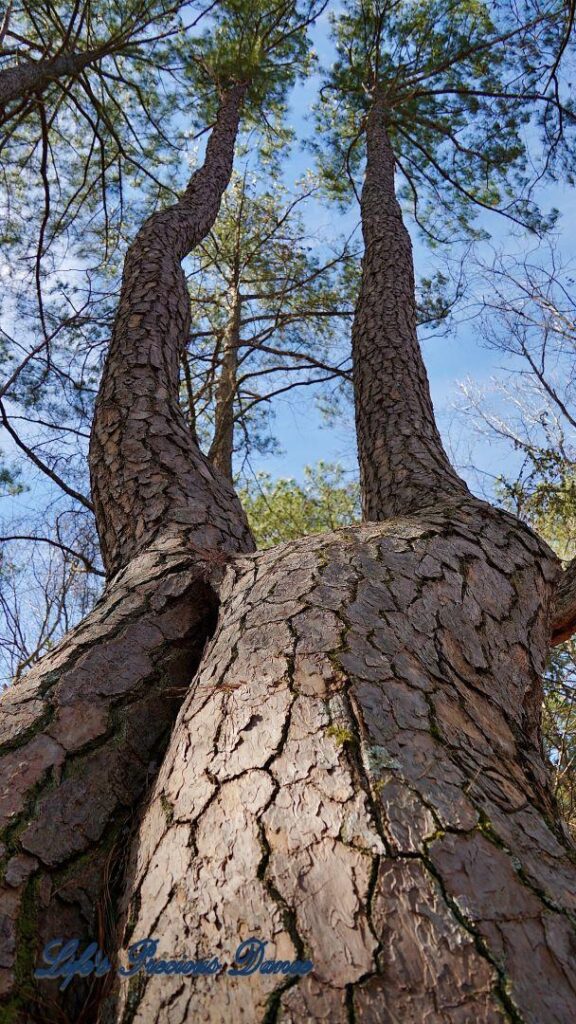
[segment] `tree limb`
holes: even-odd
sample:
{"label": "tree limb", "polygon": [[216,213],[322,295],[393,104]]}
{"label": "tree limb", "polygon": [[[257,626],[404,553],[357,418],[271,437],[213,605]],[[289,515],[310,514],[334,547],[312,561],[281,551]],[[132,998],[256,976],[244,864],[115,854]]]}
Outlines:
{"label": "tree limb", "polygon": [[94,507],[90,501],[82,494],[71,487],[45,463],[43,462],[31,448],[24,443],[9,422],[3,403],[0,401],[0,417],[2,424],[10,435],[16,444],[27,456],[32,462],[67,494],[71,497],[78,501],[93,513]]}

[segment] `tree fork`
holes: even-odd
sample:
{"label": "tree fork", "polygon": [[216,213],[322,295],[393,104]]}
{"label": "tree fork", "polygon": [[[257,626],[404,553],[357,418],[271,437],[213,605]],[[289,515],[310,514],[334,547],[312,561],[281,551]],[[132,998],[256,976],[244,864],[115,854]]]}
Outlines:
{"label": "tree fork", "polygon": [[229,1018],[250,1024],[393,1023],[399,1020],[531,1024],[571,1024],[576,1014],[576,981],[569,965],[576,949],[576,864],[574,847],[558,818],[540,743],[541,676],[547,655],[559,564],[547,546],[515,518],[471,497],[447,459],[436,427],[415,326],[413,269],[410,242],[394,192],[394,158],[386,130],[384,98],[379,94],[367,120],[368,164],[361,205],[366,250],[353,339],[358,437],[366,519],[386,521],[233,559],[222,589],[219,624],[188,695],[132,850],[123,915],[129,923],[117,946],[148,935],[160,939],[159,957],[187,959],[213,957],[229,965],[238,942],[254,934],[269,943],[268,956],[281,961],[303,956],[314,961],[314,972],[302,980],[258,973],[249,978],[155,977],[118,981],[106,1004],[106,1019],[118,1024],[146,1024],[168,1013],[171,1024],[183,1024],[191,1016],[217,1024]]}
{"label": "tree fork", "polygon": [[[364,402],[368,420],[358,419],[367,516],[380,522],[255,553],[232,491],[194,447],[176,408],[177,362],[188,325],[180,265],[200,218],[205,224],[224,175],[235,106],[231,98],[215,129],[214,172],[196,179],[198,192],[148,221],[129,253],[117,321],[97,408],[90,456],[96,509],[110,585],[104,601],[56,653],[13,691],[19,748],[4,750],[15,779],[4,799],[23,800],[23,815],[9,818],[4,866],[6,984],[20,986],[7,1013],[36,1024],[53,1012],[56,985],[45,982],[40,996],[26,988],[49,927],[68,937],[93,919],[106,877],[109,833],[113,843],[145,786],[146,758],[156,757],[162,691],[194,670],[201,641],[211,633],[217,592],[220,618],[181,710],[133,843],[120,915],[128,922],[107,953],[136,938],[157,937],[160,955],[185,959],[217,955],[228,964],[240,939],[256,934],[269,943],[268,954],[282,961],[305,955],[315,962],[312,974],[300,980],[260,972],[247,979],[143,975],[95,997],[86,1014],[107,1024],[149,1024],[155,1020],[301,1024],[423,1020],[571,1024],[576,1017],[575,945],[576,871],[573,846],[558,821],[539,741],[540,678],[547,655],[559,564],[546,545],[518,520],[469,496],[441,448],[412,323],[412,262],[393,190],[393,157],[374,114],[369,163],[362,210],[367,250],[355,331],[356,402]],[[176,590],[166,595],[163,571],[173,557]],[[80,865],[85,849],[70,845],[91,842],[95,857]],[[183,636],[194,641],[174,672]],[[89,997],[75,982],[69,1000],[74,1004]],[[112,773],[100,794],[98,770]],[[44,670],[70,669],[56,679]]]}

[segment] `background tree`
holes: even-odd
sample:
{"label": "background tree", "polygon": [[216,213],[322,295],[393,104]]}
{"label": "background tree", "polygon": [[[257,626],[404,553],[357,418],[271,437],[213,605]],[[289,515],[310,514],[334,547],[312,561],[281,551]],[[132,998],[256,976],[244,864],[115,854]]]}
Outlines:
{"label": "background tree", "polygon": [[[353,314],[359,276],[358,246],[350,239],[327,238],[323,230],[314,232],[305,227],[312,199],[319,190],[312,180],[304,181],[293,195],[277,183],[273,193],[258,191],[256,176],[245,173],[235,181],[224,199],[220,214],[209,237],[199,250],[190,277],[193,323],[184,373],[184,406],[210,459],[232,480],[234,449],[238,454],[236,472],[242,472],[243,460],[253,451],[264,452],[276,444],[270,420],[274,413],[274,398],[309,385],[316,399],[330,416],[351,398],[349,324]],[[418,325],[436,329],[448,319],[461,294],[462,278],[452,270],[449,274],[439,271],[419,281],[417,305]]]}
{"label": "background tree", "polygon": [[554,242],[535,248],[526,256],[496,256],[491,264],[479,264],[474,288],[475,294],[470,310],[476,318],[481,339],[486,346],[505,355],[508,372],[480,389],[471,379],[460,384],[462,410],[477,435],[496,439],[517,452],[518,478],[495,476],[494,480],[518,515],[538,516],[541,529],[555,536],[559,554],[565,559],[574,556],[571,547],[573,497],[571,481],[576,457],[575,440],[576,418],[574,411],[575,400],[576,310],[573,296],[574,282],[572,265],[562,259]]}
{"label": "background tree", "polygon": [[331,531],[357,523],[360,517],[359,490],[356,481],[346,483],[346,474],[340,465],[320,462],[314,467],[306,466],[302,485],[292,478],[281,478],[273,482],[269,474],[259,474],[247,488],[240,490],[239,494],[258,548],[267,548],[283,542],[318,533]]}
{"label": "background tree", "polygon": [[314,387],[335,379],[350,380],[347,326],[352,316],[358,265],[357,254],[348,240],[327,244],[304,225],[309,200],[316,190],[312,182],[303,183],[293,196],[277,184],[273,191],[258,192],[254,175],[237,175],[224,199],[219,218],[196,257],[189,283],[194,317],[184,375],[184,402],[188,415],[194,415],[194,427],[212,462],[232,480],[234,451],[249,454],[254,449],[264,450],[274,442],[266,422],[274,396],[308,384]]}

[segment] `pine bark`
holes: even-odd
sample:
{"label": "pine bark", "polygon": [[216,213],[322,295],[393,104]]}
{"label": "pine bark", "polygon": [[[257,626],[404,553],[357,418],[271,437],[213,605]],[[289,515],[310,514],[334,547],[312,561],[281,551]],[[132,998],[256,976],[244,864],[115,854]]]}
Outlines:
{"label": "pine bark", "polygon": [[160,763],[181,699],[214,625],[216,602],[210,578],[218,567],[207,560],[201,574],[198,555],[186,551],[184,542],[169,541],[138,557],[116,579],[92,613],[24,678],[4,692],[0,705],[0,815],[2,882],[0,886],[0,1002],[7,1021],[48,1022],[65,1007],[71,1021],[93,1021],[98,984],[73,986],[62,996],[54,985],[41,992],[33,982],[32,971],[40,964],[43,944],[61,935],[85,939],[109,937],[109,893],[117,878],[135,806]]}
{"label": "pine bark", "polygon": [[363,516],[366,521],[378,521],[397,514],[416,510],[445,496],[468,493],[468,489],[453,469],[444,450],[435,421],[427,376],[417,339],[414,273],[411,242],[395,192],[394,175],[395,161],[387,130],[387,115],[385,93],[377,94],[367,118],[366,128],[367,166],[361,198],[362,229],[365,247],[360,291],[352,329],[352,346],[356,425],[362,496]]}
{"label": "pine bark", "polygon": [[[384,124],[374,115],[369,125],[369,163],[362,208],[367,251],[354,333],[359,435],[366,517],[380,521],[256,553],[231,486],[199,452],[176,406],[178,360],[189,325],[180,261],[213,216],[230,170],[237,106],[227,97],[205,159],[182,202],[147,221],[128,255],[118,318],[96,411],[90,456],[95,505],[110,584],[95,612],[23,681],[6,693],[0,706],[4,768],[0,962],[4,1021],[33,1024],[66,1019],[87,1024],[182,1024],[186,1021],[301,1024],[437,1024],[571,1024],[576,1018],[576,852],[557,816],[539,738],[540,681],[557,612],[558,559],[517,519],[470,497],[440,445],[414,329],[411,252],[393,191],[393,160]],[[228,965],[239,941],[253,934],[268,942],[267,957],[312,959],[315,969],[304,978],[258,973],[249,978],[138,975],[131,983],[74,981],[63,997],[54,982],[31,982],[48,937],[97,938],[110,956],[136,939],[158,938],[160,957],[187,959],[218,956]],[[117,893],[119,875],[125,878],[122,899],[108,902],[108,882]],[[175,723],[173,702],[193,677]],[[170,742],[157,779],[153,771],[171,729]]]}
{"label": "pine bark", "polygon": [[543,543],[512,517],[473,499],[449,463],[436,428],[426,375],[417,341],[411,247],[394,191],[394,159],[387,132],[385,100],[378,96],[367,122],[368,164],[361,204],[366,251],[353,335],[356,409],[365,519],[387,521],[234,559],[221,592],[219,625],[176,723],[168,752],[132,849],[119,946],[146,936],[160,939],[159,957],[231,959],[238,942],[252,935],[267,941],[270,957],[312,959],[315,971],[304,980],[259,974],[247,980],[223,973],[216,978],[137,977],[108,995],[102,1019],[119,1024],[145,1024],[149,1020],[275,1022],[511,1022],[568,1024],[576,1015],[576,979],[569,963],[575,950],[576,864],[574,847],[557,818],[540,742],[541,677],[550,641],[550,615],[559,573],[558,562]]}
{"label": "pine bark", "polygon": [[208,233],[217,216],[223,192],[229,183],[245,86],[236,85],[224,95],[202,167],[196,171],[178,203],[151,216],[141,228],[126,256],[117,316],[97,400],[90,447],[90,467],[93,498],[104,563],[111,576],[158,538],[178,536],[184,527],[193,531],[192,541],[200,552],[219,548],[230,551],[251,549],[252,543],[244,514],[230,483],[211,464],[195,443],[179,403],[179,368],[181,352],[190,330],[190,300],[181,261]]}
{"label": "pine bark", "polygon": [[266,552],[234,559],[221,592],[218,627],[183,706],[132,852],[122,947],[146,936],[159,939],[159,958],[195,959],[217,955],[228,965],[239,941],[253,935],[268,941],[267,957],[312,959],[315,971],[304,979],[258,974],[248,978],[137,976],[109,997],[102,1019],[116,1024],[187,1021],[308,1024],[312,1022],[390,1024],[409,1022],[569,1024],[576,1018],[575,850],[557,817],[540,743],[541,676],[549,644],[549,611],[559,563],[547,547],[513,517],[470,498],[458,498],[410,516],[288,544]]}
{"label": "pine bark", "polygon": [[109,581],[104,595],[92,614],[24,679],[7,690],[0,703],[0,834],[0,996],[2,1020],[37,1024],[55,1020],[94,1022],[102,983],[93,979],[66,988],[37,985],[32,976],[46,941],[62,936],[105,940],[109,934],[111,893],[122,874],[123,855],[135,810],[159,765],[181,700],[214,626],[219,578],[229,554],[254,549],[244,514],[231,486],[198,450],[178,404],[178,363],[189,325],[189,301],[180,260],[209,232],[231,173],[235,141],[245,88],[237,85],[224,94],[204,159],[178,204],[152,216],[141,229],[127,254],[118,313],[96,405],[90,450],[90,465],[95,509]]}

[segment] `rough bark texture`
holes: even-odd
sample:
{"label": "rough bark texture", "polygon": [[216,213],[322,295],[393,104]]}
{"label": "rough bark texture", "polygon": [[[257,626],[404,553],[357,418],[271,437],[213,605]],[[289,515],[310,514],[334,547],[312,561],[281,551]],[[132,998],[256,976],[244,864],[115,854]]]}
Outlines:
{"label": "rough bark texture", "polygon": [[220,372],[216,393],[214,434],[208,456],[213,465],[232,483],[233,476],[234,426],[234,406],[237,384],[238,353],[240,342],[240,328],[241,302],[237,286],[231,288],[229,317],[222,344],[222,352]]}
{"label": "rough bark texture", "polygon": [[[45,942],[60,935],[106,938],[106,897],[126,840],[132,808],[155,772],[183,694],[214,625],[216,601],[209,579],[220,571],[218,556],[206,560],[202,575],[197,554],[187,553],[181,540],[166,541],[137,558],[120,574],[91,614],[22,681],[11,686],[2,696],[0,722],[0,822],[2,883],[0,887],[0,993],[4,1020],[38,1021],[67,1019],[53,1015],[58,1001],[67,1004],[71,1020],[94,1020],[86,986],[74,985],[61,997],[54,986],[40,997],[31,977]],[[87,999],[87,1017],[79,1011]]]}
{"label": "rough bark texture", "polygon": [[210,463],[195,444],[178,401],[180,353],[190,328],[190,302],[181,260],[206,236],[217,216],[223,193],[230,179],[235,143],[245,87],[238,85],[225,94],[208,144],[204,164],[193,176],[179,203],[150,217],[139,232],[126,257],[118,312],[96,406],[90,449],[90,464],[92,491],[104,562],[111,575],[160,535],[176,536],[184,527],[193,528],[193,542],[201,552],[219,547],[234,552],[253,547],[242,508],[230,484]]}
{"label": "rough bark texture", "polygon": [[[106,567],[114,578],[93,614],[1,702],[3,833],[0,938],[3,1022],[111,1024],[210,1022],[326,1024],[571,1024],[576,1018],[576,863],[574,849],[556,818],[539,739],[540,677],[549,645],[550,613],[560,566],[548,548],[514,518],[469,497],[441,448],[415,334],[411,250],[394,194],[393,159],[383,122],[372,113],[368,129],[369,164],[363,198],[366,257],[354,336],[360,454],[368,518],[389,520],[256,553],[232,487],[198,450],[177,404],[178,360],[189,326],[188,301],[180,261],[211,224],[230,173],[242,88],[225,95],[205,160],[180,203],[147,221],[127,257],[120,308],[97,406],[90,450],[94,498]],[[218,955],[228,964],[239,941],[253,935],[268,941],[269,956],[313,959],[314,973],[302,979],[257,973],[249,978],[145,976],[111,990],[76,978],[63,997],[54,981],[31,984],[44,942],[57,937],[97,938],[107,953],[138,938],[159,938],[161,956],[189,958]],[[122,904],[109,904],[108,891],[124,872],[122,852],[148,779],[151,791],[133,842]],[[180,692],[201,664],[179,716],[157,782],[151,783]],[[217,599],[220,605],[217,631],[202,658],[199,651],[213,630]]]}
{"label": "rough bark texture", "polygon": [[576,631],[576,558],[568,566],[562,576],[557,591],[554,604],[552,619],[552,643],[556,645],[570,638]]}
{"label": "rough bark texture", "polygon": [[230,485],[202,455],[187,428],[178,404],[178,361],[189,328],[189,302],[180,260],[210,230],[229,179],[244,87],[239,85],[224,95],[203,165],[193,176],[180,202],[147,220],[127,255],[118,315],[96,407],[90,455],[95,508],[105,564],[112,579],[97,609],[22,681],[5,692],[0,706],[1,836],[0,933],[0,1017],[1,1021],[94,1021],[100,982],[76,983],[62,995],[54,985],[41,992],[32,977],[45,941],[60,936],[107,939],[111,892],[122,873],[122,856],[133,813],[163,754],[177,709],[215,622],[217,579],[229,552],[250,551],[254,547],[242,509]]}
{"label": "rough bark texture", "polygon": [[295,543],[235,560],[224,583],[218,627],[184,706],[133,849],[126,942],[148,937],[160,939],[158,956],[187,959],[218,954],[228,964],[239,940],[254,935],[269,941],[267,954],[283,960],[299,956],[314,960],[314,974],[300,980],[268,975],[180,978],[137,975],[107,1006],[101,1020],[137,1024],[201,1021],[405,1024],[412,1022],[570,1024],[576,1019],[576,869],[574,849],[556,817],[539,740],[540,678],[549,642],[548,610],[559,566],[548,548],[514,518],[471,499],[461,499],[402,518]]}
{"label": "rough bark texture", "polygon": [[427,377],[417,338],[414,277],[411,242],[395,195],[394,176],[394,155],[387,135],[385,96],[379,95],[374,102],[366,124],[367,164],[361,199],[362,224],[365,247],[361,285],[352,330],[353,370],[357,434],[364,520],[375,521],[416,509],[445,496],[467,493],[467,487],[454,471],[446,455],[435,423]]}

